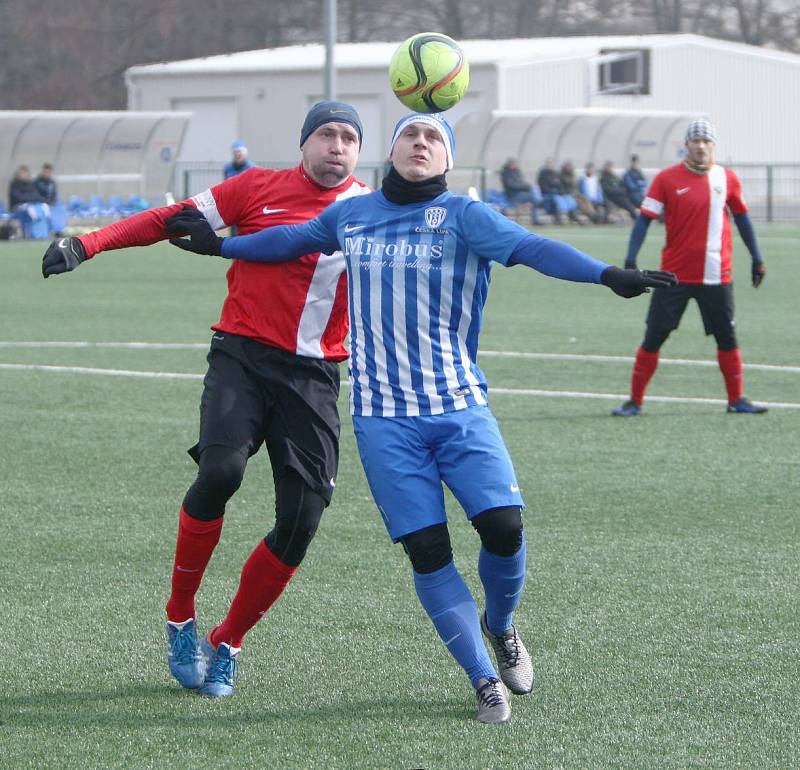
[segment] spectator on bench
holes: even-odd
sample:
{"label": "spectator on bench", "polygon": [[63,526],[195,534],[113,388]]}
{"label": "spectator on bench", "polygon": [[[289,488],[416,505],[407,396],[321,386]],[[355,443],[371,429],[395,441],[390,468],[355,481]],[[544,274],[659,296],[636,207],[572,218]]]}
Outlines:
{"label": "spectator on bench", "polygon": [[37,189],[27,165],[20,165],[15,172],[9,187],[8,195],[10,211],[17,217],[21,225],[23,237],[28,238],[46,238],[50,230],[50,209]]}
{"label": "spectator on bench", "polygon": [[529,205],[532,224],[537,225],[541,224],[536,207],[542,205],[542,197],[540,192],[525,179],[517,161],[513,158],[509,158],[501,169],[501,180],[504,192],[510,204],[514,206]]}
{"label": "spectator on bench", "polygon": [[53,166],[49,163],[44,163],[39,174],[34,181],[34,185],[43,202],[53,206],[57,200],[57,186],[53,174]]}
{"label": "spectator on bench", "polygon": [[547,158],[539,173],[537,181],[543,197],[545,211],[553,217],[554,223],[559,225],[563,223],[562,215],[566,213],[571,221],[578,222],[577,211],[577,202],[572,196],[564,193],[560,176],[555,166],[554,158]]}
{"label": "spectator on bench", "polygon": [[640,167],[640,161],[638,155],[631,155],[629,166],[623,175],[623,181],[628,198],[632,205],[638,209],[641,205],[644,198],[647,187],[647,183]]}
{"label": "spectator on bench", "polygon": [[584,174],[580,179],[578,187],[580,195],[592,209],[591,219],[595,224],[602,223],[608,223],[608,212],[599,179],[595,172],[595,166],[593,162],[588,162],[585,167]]}
{"label": "spectator on bench", "polygon": [[628,213],[632,220],[636,219],[638,211],[631,203],[628,198],[623,181],[614,170],[614,165],[612,161],[608,160],[603,165],[600,180],[603,194],[607,204],[611,203],[624,210]]}
{"label": "spectator on bench", "polygon": [[561,188],[564,195],[572,197],[575,201],[577,205],[577,211],[574,212],[575,216],[569,218],[581,224],[585,223],[578,217],[578,212],[583,214],[592,221],[594,221],[595,211],[591,203],[580,193],[577,176],[572,161],[568,160],[562,164],[560,171],[560,176]]}

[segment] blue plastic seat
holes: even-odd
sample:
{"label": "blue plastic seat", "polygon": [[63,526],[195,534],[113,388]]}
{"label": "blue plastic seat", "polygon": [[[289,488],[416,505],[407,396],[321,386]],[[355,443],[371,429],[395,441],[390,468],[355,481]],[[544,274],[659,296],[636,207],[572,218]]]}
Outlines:
{"label": "blue plastic seat", "polygon": [[68,200],[67,205],[67,211],[70,216],[81,216],[85,215],[89,207],[85,199],[77,195],[71,195]]}
{"label": "blue plastic seat", "polygon": [[146,199],[140,195],[131,195],[126,202],[126,207],[133,213],[137,213],[149,209],[150,205]]}

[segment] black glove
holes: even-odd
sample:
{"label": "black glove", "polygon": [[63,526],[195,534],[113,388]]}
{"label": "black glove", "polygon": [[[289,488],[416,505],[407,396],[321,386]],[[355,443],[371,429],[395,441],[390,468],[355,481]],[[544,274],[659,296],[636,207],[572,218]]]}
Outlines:
{"label": "black glove", "polygon": [[48,248],[43,257],[42,266],[42,274],[45,279],[51,275],[72,271],[86,259],[84,247],[78,239],[73,237],[65,237],[53,241]]}
{"label": "black glove", "polygon": [[752,285],[754,288],[758,288],[761,284],[765,276],[766,271],[763,260],[759,259],[753,259],[751,267]]}
{"label": "black glove", "polygon": [[644,293],[648,293],[651,287],[659,288],[672,286],[678,283],[677,278],[673,273],[660,271],[625,269],[621,269],[615,266],[610,266],[603,271],[600,281],[621,297],[632,298]]}
{"label": "black glove", "polygon": [[188,206],[169,218],[166,222],[166,232],[178,235],[189,234],[190,240],[179,238],[171,238],[170,243],[182,249],[200,254],[220,256],[223,238],[217,236],[204,215],[196,207]]}
{"label": "black glove", "polygon": [[635,260],[630,261],[626,260],[624,264],[624,268],[627,269],[637,270],[637,265]]}

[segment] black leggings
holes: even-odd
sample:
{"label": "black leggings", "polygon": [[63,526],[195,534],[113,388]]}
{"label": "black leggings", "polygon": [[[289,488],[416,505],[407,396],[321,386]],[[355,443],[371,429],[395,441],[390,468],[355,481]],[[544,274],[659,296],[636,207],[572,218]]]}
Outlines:
{"label": "black leggings", "polygon": [[[289,468],[284,468],[284,473],[276,482],[276,513],[275,526],[264,538],[267,545],[277,558],[289,566],[296,566],[301,563],[308,547],[316,532],[326,504],[324,499],[310,488],[296,472]],[[213,445],[205,448],[200,454],[197,478],[188,491],[183,502],[184,509],[188,515],[199,520],[212,520],[224,516],[226,503],[238,489],[241,484],[248,459],[246,453],[225,446]]]}
{"label": "black leggings", "polygon": [[[522,545],[523,529],[520,507],[507,507],[486,510],[474,517],[471,523],[478,532],[483,546],[491,553],[501,556],[513,556]],[[447,524],[441,523],[409,534],[401,538],[401,542],[412,563],[414,571],[420,574],[429,574],[447,565],[452,559],[452,551]]]}

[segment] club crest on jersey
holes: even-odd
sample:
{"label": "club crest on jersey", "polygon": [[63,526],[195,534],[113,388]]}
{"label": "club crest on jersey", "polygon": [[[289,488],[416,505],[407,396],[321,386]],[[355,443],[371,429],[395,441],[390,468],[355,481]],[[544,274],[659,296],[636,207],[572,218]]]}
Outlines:
{"label": "club crest on jersey", "polygon": [[427,226],[431,228],[438,228],[444,220],[447,214],[447,209],[443,207],[437,206],[425,209],[424,214]]}

